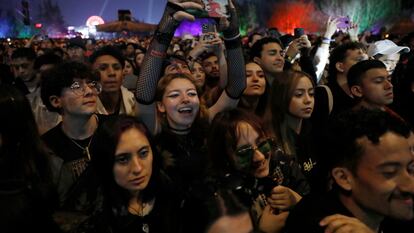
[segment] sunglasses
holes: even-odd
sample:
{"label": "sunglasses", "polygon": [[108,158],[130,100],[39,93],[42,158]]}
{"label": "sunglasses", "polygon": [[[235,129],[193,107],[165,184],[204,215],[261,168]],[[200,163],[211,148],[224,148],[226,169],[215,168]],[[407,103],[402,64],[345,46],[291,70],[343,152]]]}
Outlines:
{"label": "sunglasses", "polygon": [[251,168],[252,164],[253,157],[257,149],[261,153],[265,156],[266,160],[270,155],[272,150],[272,146],[273,144],[271,139],[265,139],[259,143],[255,146],[249,145],[244,145],[236,149],[235,153],[236,157],[235,159],[236,161],[236,165],[238,168],[243,170],[247,170]]}

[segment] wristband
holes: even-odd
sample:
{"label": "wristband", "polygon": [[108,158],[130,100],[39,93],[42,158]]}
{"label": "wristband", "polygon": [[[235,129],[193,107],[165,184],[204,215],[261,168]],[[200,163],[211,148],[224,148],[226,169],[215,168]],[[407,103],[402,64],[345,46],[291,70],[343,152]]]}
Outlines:
{"label": "wristband", "polygon": [[241,34],[239,33],[233,37],[229,38],[224,37],[225,42],[226,41],[229,41],[234,40],[241,36]]}
{"label": "wristband", "polygon": [[322,41],[323,43],[327,43],[330,44],[330,42],[336,41],[334,40],[329,38],[323,37]]}

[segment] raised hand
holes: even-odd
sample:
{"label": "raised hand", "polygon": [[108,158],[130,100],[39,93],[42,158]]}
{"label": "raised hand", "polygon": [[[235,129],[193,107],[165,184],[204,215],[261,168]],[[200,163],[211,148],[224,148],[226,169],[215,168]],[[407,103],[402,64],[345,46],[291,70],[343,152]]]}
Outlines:
{"label": "raised hand", "polygon": [[[181,22],[181,21],[186,20],[194,21],[196,17],[187,12],[184,11],[187,9],[195,9],[202,10],[203,6],[200,4],[196,2],[190,1],[183,2],[183,0],[169,0],[167,6],[170,5],[171,10],[175,10],[170,13],[174,19]],[[171,6],[171,4],[175,5],[177,6]]]}
{"label": "raised hand", "polygon": [[337,26],[339,23],[338,18],[332,18],[331,15],[328,19],[326,26],[326,32],[325,30],[324,38],[326,38],[331,39],[331,38],[336,31],[337,30]]}
{"label": "raised hand", "polygon": [[353,22],[351,22],[349,27],[348,28],[348,34],[349,34],[352,41],[358,41],[358,34],[359,28],[358,24],[357,24]]}

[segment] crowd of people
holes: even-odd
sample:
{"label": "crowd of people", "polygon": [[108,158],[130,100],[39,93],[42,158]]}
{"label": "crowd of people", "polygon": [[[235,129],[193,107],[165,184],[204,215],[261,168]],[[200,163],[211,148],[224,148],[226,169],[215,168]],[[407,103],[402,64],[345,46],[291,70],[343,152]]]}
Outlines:
{"label": "crowd of people", "polygon": [[102,232],[185,233],[189,232],[224,233],[264,232],[269,233],[327,233],[356,232],[365,233],[412,232],[414,228],[414,102],[414,32],[400,37],[358,35],[358,24],[351,23],[347,29],[338,30],[339,20],[330,16],[321,35],[280,35],[275,28],[252,32],[243,38],[240,34],[237,7],[230,1],[227,17],[214,19],[216,30],[191,39],[174,37],[174,33],[182,20],[195,20],[189,9],[201,10],[202,6],[197,2],[169,0],[156,30],[152,36],[110,40],[33,38],[0,45],[0,230],[7,233],[29,231],[85,233]]}

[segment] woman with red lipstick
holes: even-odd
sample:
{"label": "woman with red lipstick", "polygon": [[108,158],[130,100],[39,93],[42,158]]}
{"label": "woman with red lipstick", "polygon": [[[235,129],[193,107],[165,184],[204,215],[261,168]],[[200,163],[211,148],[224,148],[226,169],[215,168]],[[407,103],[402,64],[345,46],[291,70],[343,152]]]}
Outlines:
{"label": "woman with red lipstick", "polygon": [[299,71],[286,71],[280,73],[275,79],[271,88],[271,94],[268,111],[265,117],[267,123],[272,129],[278,143],[286,154],[297,160],[302,169],[303,174],[307,177],[311,185],[312,189],[317,189],[322,182],[313,177],[320,174],[315,169],[318,165],[318,159],[316,158],[315,147],[318,138],[314,136],[309,120],[313,110],[314,104],[314,84],[311,77],[306,73]]}
{"label": "woman with red lipstick", "polygon": [[178,220],[175,196],[167,184],[165,177],[159,171],[159,157],[151,140],[149,132],[141,122],[132,117],[122,115],[117,118],[113,118],[104,123],[103,127],[97,132],[96,139],[99,145],[94,148],[98,155],[92,161],[102,182],[103,198],[103,205],[102,210],[94,215],[77,229],[77,232],[116,233],[142,232],[169,233],[177,232]]}
{"label": "woman with red lipstick", "polygon": [[309,191],[309,186],[298,165],[294,160],[282,154],[280,150],[266,131],[259,118],[242,110],[236,109],[217,114],[213,121],[208,141],[209,157],[211,164],[211,174],[217,186],[233,190],[242,202],[250,208],[251,216],[256,230],[267,232],[281,232],[289,210]]}

